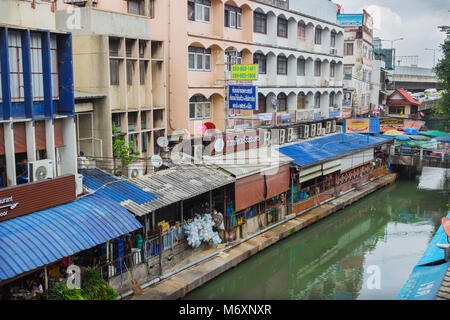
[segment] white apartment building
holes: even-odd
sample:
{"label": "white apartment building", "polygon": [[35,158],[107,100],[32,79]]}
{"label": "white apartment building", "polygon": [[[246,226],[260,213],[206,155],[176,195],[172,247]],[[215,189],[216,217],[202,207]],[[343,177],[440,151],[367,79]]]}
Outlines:
{"label": "white apartment building", "polygon": [[340,117],[343,97],[344,43],[344,29],[336,23],[337,6],[329,0],[290,1],[268,0],[254,0],[253,5],[253,25],[254,63],[259,65],[258,79],[254,84],[258,86],[258,113],[289,113],[298,120],[315,120],[327,118]]}

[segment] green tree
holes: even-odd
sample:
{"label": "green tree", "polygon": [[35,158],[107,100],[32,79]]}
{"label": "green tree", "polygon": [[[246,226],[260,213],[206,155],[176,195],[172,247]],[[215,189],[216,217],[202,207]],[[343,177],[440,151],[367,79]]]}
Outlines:
{"label": "green tree", "polygon": [[[133,160],[135,156],[139,156],[141,154],[137,151],[133,152],[134,146],[133,141],[129,141],[128,146],[126,144],[124,136],[113,136],[113,143],[114,165],[114,172],[116,168],[115,163],[116,159],[121,161],[122,167],[122,174],[123,172],[123,168],[129,164]],[[119,132],[119,131],[114,125],[112,128],[113,135]]]}
{"label": "green tree", "polygon": [[443,54],[443,58],[439,61],[435,68],[435,71],[438,78],[440,86],[446,91],[438,102],[433,110],[434,115],[440,118],[444,121],[444,128],[448,128],[450,121],[450,26],[440,26],[439,28],[442,32],[446,33],[446,38],[441,46]]}

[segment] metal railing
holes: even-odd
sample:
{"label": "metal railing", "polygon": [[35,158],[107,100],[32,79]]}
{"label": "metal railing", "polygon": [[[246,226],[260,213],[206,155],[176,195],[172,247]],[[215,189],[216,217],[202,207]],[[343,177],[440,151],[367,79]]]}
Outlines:
{"label": "metal railing", "polygon": [[[179,228],[173,229],[166,233],[161,236],[162,243],[161,244],[161,253],[169,249],[173,249],[173,248],[181,243],[185,240],[183,228],[184,229],[182,224]],[[147,260],[151,258],[160,254],[160,236],[155,237],[151,238],[144,241],[144,259]]]}

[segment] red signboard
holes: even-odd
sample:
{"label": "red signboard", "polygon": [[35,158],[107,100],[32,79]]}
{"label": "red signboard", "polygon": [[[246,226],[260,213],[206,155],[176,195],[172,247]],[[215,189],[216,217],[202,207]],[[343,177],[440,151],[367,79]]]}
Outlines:
{"label": "red signboard", "polygon": [[68,175],[52,179],[0,189],[0,221],[6,220],[49,208],[67,203],[76,200],[75,179],[75,175]]}

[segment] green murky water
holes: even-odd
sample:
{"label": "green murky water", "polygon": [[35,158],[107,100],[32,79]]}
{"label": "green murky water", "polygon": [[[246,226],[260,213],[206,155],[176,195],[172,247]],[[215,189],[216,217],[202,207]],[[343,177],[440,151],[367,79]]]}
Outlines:
{"label": "green murky water", "polygon": [[395,299],[439,226],[441,218],[447,214],[448,195],[441,192],[417,190],[417,182],[400,180],[394,184],[382,189],[337,213],[297,233],[254,256],[187,295],[185,299],[215,300],[264,299],[276,300],[281,299],[318,299],[322,300],[349,299]]}

